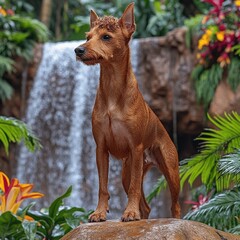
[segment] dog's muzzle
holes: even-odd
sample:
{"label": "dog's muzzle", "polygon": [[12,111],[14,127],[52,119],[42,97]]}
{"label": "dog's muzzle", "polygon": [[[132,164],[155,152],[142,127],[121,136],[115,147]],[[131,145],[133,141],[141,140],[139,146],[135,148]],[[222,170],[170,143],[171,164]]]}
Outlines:
{"label": "dog's muzzle", "polygon": [[78,47],[74,49],[76,50],[74,50],[76,55],[77,56],[82,57],[85,53],[86,51],[85,47],[81,46]]}

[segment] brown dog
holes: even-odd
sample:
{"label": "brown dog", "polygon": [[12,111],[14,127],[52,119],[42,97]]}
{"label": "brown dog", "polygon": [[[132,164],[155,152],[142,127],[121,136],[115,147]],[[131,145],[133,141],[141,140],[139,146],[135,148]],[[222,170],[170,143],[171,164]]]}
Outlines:
{"label": "brown dog", "polygon": [[150,209],[145,199],[143,191],[143,178],[149,167],[155,165],[162,171],[170,187],[172,202],[172,213],[173,217],[180,218],[180,209],[178,201],[179,193],[179,178],[178,157],[176,149],[165,129],[157,117],[148,106],[145,102],[138,88],[138,85],[133,72],[130,60],[130,55],[129,42],[135,30],[134,13],[134,5],[132,2],[126,9],[120,19],[109,16],[99,18],[95,12],[91,10],[90,17],[91,28],[87,35],[87,42],[81,45],[75,49],[77,59],[88,65],[100,64],[100,80],[92,116],[92,125],[93,133],[96,144],[96,158],[99,177],[99,199],[97,208],[94,213],[90,215],[89,220],[91,222],[105,221],[108,208],[109,195],[107,186],[108,182],[109,154],[110,154],[123,161],[122,180],[123,185],[128,197],[128,203],[122,217],[122,221],[129,221],[138,220],[141,218],[148,218]]}

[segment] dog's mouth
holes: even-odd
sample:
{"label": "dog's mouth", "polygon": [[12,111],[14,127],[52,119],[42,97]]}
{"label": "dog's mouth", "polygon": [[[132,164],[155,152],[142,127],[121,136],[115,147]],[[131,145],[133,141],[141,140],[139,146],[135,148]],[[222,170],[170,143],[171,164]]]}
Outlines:
{"label": "dog's mouth", "polygon": [[89,58],[79,57],[77,54],[76,56],[76,60],[79,61],[83,62],[85,64],[90,65],[100,63],[103,59],[102,57],[96,58]]}

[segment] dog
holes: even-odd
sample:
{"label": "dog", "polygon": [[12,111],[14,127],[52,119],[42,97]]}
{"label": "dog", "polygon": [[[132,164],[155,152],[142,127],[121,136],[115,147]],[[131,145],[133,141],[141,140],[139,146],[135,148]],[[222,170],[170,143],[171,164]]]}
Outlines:
{"label": "dog", "polygon": [[96,144],[96,160],[99,178],[99,196],[97,208],[89,217],[89,222],[98,222],[106,220],[106,215],[109,210],[108,203],[109,198],[108,187],[109,153],[122,161],[122,181],[124,189],[128,197],[128,202],[125,210],[122,216],[121,220],[125,222],[143,219],[147,219],[150,212],[150,208],[146,201],[143,190],[143,180],[144,176],[151,166],[156,166],[163,173],[168,183],[170,189],[172,202],[171,210],[173,218],[180,218],[180,208],[178,200],[180,188],[178,155],[177,151],[167,132],[158,118],[146,103],[139,89],[131,64],[129,43],[135,30],[134,9],[134,3],[130,3],[127,7],[120,19],[110,16],[99,17],[92,9],[90,13],[90,31],[86,33],[87,41],[83,44],[75,48],[76,59],[87,65],[91,65],[100,64],[100,78],[94,106],[92,114],[92,128],[93,134]]}

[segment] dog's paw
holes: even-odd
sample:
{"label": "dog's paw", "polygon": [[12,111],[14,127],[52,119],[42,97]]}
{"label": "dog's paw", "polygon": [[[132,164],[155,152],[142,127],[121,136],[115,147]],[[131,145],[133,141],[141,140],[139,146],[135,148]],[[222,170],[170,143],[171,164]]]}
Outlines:
{"label": "dog's paw", "polygon": [[126,210],[123,215],[121,219],[123,222],[136,221],[141,219],[140,216],[140,215],[139,211],[128,211]]}
{"label": "dog's paw", "polygon": [[101,222],[106,221],[106,212],[100,212],[96,211],[92,213],[89,217],[88,221],[91,222]]}

